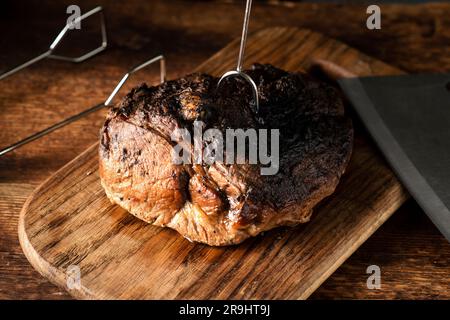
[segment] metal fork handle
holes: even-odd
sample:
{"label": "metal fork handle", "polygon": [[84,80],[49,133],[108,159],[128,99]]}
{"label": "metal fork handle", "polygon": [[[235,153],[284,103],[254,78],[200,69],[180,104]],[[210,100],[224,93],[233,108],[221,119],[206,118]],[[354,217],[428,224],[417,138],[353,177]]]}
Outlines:
{"label": "metal fork handle", "polygon": [[243,63],[244,59],[245,49],[247,39],[249,20],[251,11],[252,1],[253,0],[247,0],[246,2],[246,6],[244,18],[243,28],[241,38],[239,54],[238,59],[237,66],[236,70],[239,72],[242,71]]}
{"label": "metal fork handle", "polygon": [[251,12],[252,0],[247,0],[246,3],[242,33],[241,37],[240,46],[237,65],[236,70],[229,71],[222,75],[218,82],[217,87],[218,88],[224,79],[230,77],[239,77],[243,79],[250,84],[253,94],[253,99],[256,113],[260,112],[259,111],[259,96],[258,89],[256,84],[251,77],[242,71],[243,64],[245,53],[245,49],[247,38],[249,21]]}
{"label": "metal fork handle", "polygon": [[[106,24],[102,6],[98,6],[70,22],[66,24],[53,41],[50,45],[48,50],[45,52],[1,74],[0,75],[0,80],[1,80],[43,59],[48,58],[74,62],[78,63],[84,61],[89,58],[97,54],[106,49],[108,43],[107,36]],[[81,56],[72,58],[72,57],[61,56],[52,54],[53,52],[58,46],[64,37],[71,28],[81,21],[99,12],[101,21],[101,26],[102,42],[100,46]]]}
{"label": "metal fork handle", "polygon": [[98,104],[79,113],[57,123],[24,139],[17,142],[7,147],[0,150],[0,156],[12,151],[24,145],[42,137],[81,118],[90,114],[104,107],[109,106],[114,97],[115,97],[126,81],[132,74],[144,68],[149,65],[154,63],[160,60],[160,81],[162,84],[165,80],[166,76],[165,59],[163,55],[160,55],[148,60],[141,64],[136,66],[128,71],[122,78],[116,86],[108,98],[102,103]]}

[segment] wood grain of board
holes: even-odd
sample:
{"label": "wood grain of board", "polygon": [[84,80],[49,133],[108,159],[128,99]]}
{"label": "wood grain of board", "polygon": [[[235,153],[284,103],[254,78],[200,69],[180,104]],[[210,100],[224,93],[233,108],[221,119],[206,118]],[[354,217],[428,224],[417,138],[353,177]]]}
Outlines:
{"label": "wood grain of board", "polygon": [[[295,228],[276,229],[236,246],[217,248],[188,242],[174,231],[145,224],[115,205],[109,203],[100,185],[98,173],[97,144],[91,147],[52,176],[33,192],[23,207],[19,221],[19,238],[25,254],[33,266],[42,274],[77,298],[132,299],[301,299],[306,298],[376,230],[408,197],[390,169],[364,134],[357,130],[351,162],[335,193],[316,208],[311,222]],[[357,75],[398,74],[399,70],[365,55],[341,43],[310,31],[291,28],[270,28],[252,34],[248,39],[246,59],[247,66],[254,62],[269,63],[288,70],[308,69],[313,59],[329,60]],[[235,66],[239,42],[237,39],[200,66],[197,70],[218,75]],[[81,287],[69,289],[66,284],[66,269],[75,264],[81,269]]]}

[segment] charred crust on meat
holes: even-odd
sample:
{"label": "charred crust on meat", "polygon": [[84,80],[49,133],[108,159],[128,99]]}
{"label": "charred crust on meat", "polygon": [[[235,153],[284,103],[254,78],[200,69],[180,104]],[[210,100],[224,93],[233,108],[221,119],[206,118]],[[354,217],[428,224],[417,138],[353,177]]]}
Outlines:
{"label": "charred crust on meat", "polygon": [[[333,87],[302,72],[288,72],[266,64],[254,64],[246,73],[257,83],[260,100],[260,110],[256,115],[251,107],[252,93],[246,82],[238,78],[228,79],[216,90],[218,78],[206,74],[196,73],[152,87],[142,84],[131,90],[119,104],[111,109],[101,131],[100,155],[100,175],[102,184],[109,198],[139,218],[150,223],[175,229],[188,239],[215,245],[235,244],[274,227],[307,222],[315,205],[333,192],[346,168],[351,154],[353,143],[352,121],[344,114],[344,106],[339,92]],[[174,165],[171,161],[170,149],[173,144],[169,135],[177,128],[185,128],[192,133],[192,123],[196,120],[202,120],[208,128],[215,128],[224,132],[228,128],[280,129],[280,162],[278,174],[270,176],[262,176],[259,172],[260,165]]]}

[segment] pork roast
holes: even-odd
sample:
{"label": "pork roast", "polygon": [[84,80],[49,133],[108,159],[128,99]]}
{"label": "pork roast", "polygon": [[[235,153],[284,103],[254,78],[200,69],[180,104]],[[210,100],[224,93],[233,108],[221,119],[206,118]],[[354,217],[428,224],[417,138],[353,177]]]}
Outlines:
{"label": "pork roast", "polygon": [[[217,89],[218,78],[205,74],[193,74],[152,87],[143,84],[133,89],[120,104],[110,110],[101,132],[101,140],[99,153],[101,182],[109,199],[142,220],[155,225],[174,229],[190,240],[217,246],[240,243],[247,238],[278,226],[292,226],[309,221],[313,209],[319,201],[333,193],[349,161],[353,142],[353,132],[351,120],[344,115],[343,103],[338,92],[333,87],[314,79],[306,73],[293,73],[284,71],[269,65],[256,64],[249,70],[245,71],[257,84],[260,101],[259,113],[255,111],[251,89],[241,78],[228,79]],[[171,153],[175,143],[170,135],[177,129],[186,129],[191,133],[194,120],[202,120],[207,128],[215,128],[223,132],[228,128],[279,129],[279,167],[276,175],[261,175],[261,163],[230,164],[221,162],[209,164],[174,164]]]}

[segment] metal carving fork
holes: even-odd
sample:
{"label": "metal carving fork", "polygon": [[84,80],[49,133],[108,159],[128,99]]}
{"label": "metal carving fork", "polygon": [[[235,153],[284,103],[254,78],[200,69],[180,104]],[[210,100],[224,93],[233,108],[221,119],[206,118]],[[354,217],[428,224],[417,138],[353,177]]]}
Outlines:
{"label": "metal carving fork", "polygon": [[237,65],[236,69],[226,72],[220,79],[217,85],[218,88],[223,80],[230,77],[240,77],[249,83],[252,89],[253,93],[253,97],[256,110],[257,114],[259,110],[259,98],[257,86],[251,77],[242,71],[246,42],[247,41],[248,27],[252,4],[252,0],[246,0],[246,6],[244,18],[243,27],[241,38],[240,47]]}
{"label": "metal carving fork", "polygon": [[136,72],[155,62],[160,61],[160,80],[162,84],[165,80],[166,76],[166,72],[165,59],[163,55],[160,55],[150,59],[128,71],[122,78],[109,96],[105,101],[81,112],[64,120],[49,127],[26,138],[11,145],[1,150],[0,151],[0,156],[1,156],[43,136],[44,136],[57,129],[62,127],[83,117],[102,108],[110,105],[113,99],[124,84],[131,75]]}
{"label": "metal carving fork", "polygon": [[[47,51],[12,69],[1,74],[0,75],[0,80],[1,80],[43,59],[47,58],[68,61],[72,62],[77,63],[84,61],[89,58],[99,53],[107,48],[107,36],[106,25],[102,7],[98,6],[75,19],[71,22],[67,24],[63,28],[54,40],[49,47]],[[101,28],[102,42],[100,46],[85,54],[78,57],[70,57],[58,55],[54,55],[53,53],[60,43],[68,31],[70,30],[77,24],[83,20],[97,13],[99,13],[101,21]]]}

